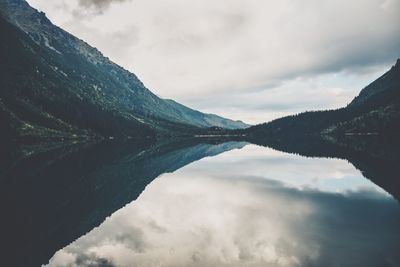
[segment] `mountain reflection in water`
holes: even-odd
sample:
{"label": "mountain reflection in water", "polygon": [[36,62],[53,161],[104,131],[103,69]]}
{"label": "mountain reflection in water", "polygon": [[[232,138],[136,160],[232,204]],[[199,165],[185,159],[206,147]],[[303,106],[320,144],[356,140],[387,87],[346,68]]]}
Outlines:
{"label": "mountain reflection in water", "polygon": [[[384,153],[369,154],[347,148],[322,142],[286,142],[258,143],[281,150],[315,157],[309,158],[243,142],[209,139],[186,139],[155,142],[104,143],[92,146],[63,149],[17,162],[12,168],[2,172],[0,192],[1,203],[4,219],[1,223],[3,260],[11,266],[39,266],[44,263],[50,266],[338,266],[400,266],[400,234],[400,208],[397,201],[386,192],[394,193],[398,199],[395,177],[398,167],[393,157],[386,157]],[[316,158],[316,156],[349,159],[361,172],[343,159]],[[383,186],[384,190],[373,183]]]}

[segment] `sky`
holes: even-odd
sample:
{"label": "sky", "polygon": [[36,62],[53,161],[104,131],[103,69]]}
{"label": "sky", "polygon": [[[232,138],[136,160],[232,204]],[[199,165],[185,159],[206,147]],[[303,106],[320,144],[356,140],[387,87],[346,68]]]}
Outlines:
{"label": "sky", "polygon": [[54,23],[99,49],[104,55],[137,75],[146,86],[160,97],[173,99],[192,108],[255,124],[271,120],[275,118],[308,110],[328,109],[340,107],[349,103],[361,89],[387,71],[400,56],[400,0],[307,0],[303,1],[289,0],[272,1],[254,0],[206,0],[198,1],[176,0],[27,0],[32,6],[44,12]]}

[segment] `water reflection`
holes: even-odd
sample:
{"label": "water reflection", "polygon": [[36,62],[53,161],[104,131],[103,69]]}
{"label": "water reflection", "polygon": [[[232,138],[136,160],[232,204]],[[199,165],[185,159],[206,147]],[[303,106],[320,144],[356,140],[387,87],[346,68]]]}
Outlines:
{"label": "water reflection", "polygon": [[400,260],[400,211],[398,203],[384,191],[362,176],[360,172],[344,160],[305,158],[247,144],[242,150],[234,150],[215,157],[204,159],[174,172],[163,175],[149,184],[138,199],[116,212],[97,228],[56,253],[50,261],[49,266],[375,266],[400,266]]}
{"label": "water reflection", "polygon": [[247,143],[241,142],[223,142],[216,140],[201,140],[181,139],[179,140],[166,140],[156,143],[149,140],[145,142],[133,140],[121,143],[116,142],[102,143],[97,145],[65,147],[25,159],[20,160],[12,164],[13,168],[0,171],[0,208],[2,215],[0,222],[0,242],[2,254],[2,266],[38,266],[48,262],[49,258],[58,250],[69,244],[103,222],[105,218],[128,203],[136,199],[148,184],[162,173],[174,171],[192,162],[208,156],[212,156],[229,150],[243,147]]}

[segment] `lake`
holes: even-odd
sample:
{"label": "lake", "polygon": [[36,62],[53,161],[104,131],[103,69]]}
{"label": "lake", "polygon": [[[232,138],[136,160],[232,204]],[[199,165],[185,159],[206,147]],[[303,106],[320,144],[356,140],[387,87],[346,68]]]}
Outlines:
{"label": "lake", "polygon": [[[48,236],[42,240],[33,234],[32,240],[39,240],[39,249],[51,247],[40,259],[45,266],[270,266],[400,266],[400,203],[383,189],[363,176],[363,172],[372,174],[372,178],[383,174],[371,169],[371,165],[355,160],[357,166],[364,166],[368,171],[356,169],[349,161],[342,159],[318,157],[306,157],[244,142],[181,143],[176,144],[142,145],[123,146],[115,150],[112,145],[85,153],[74,152],[49,171],[55,163],[48,164],[40,170],[36,170],[35,177],[41,177],[41,183],[55,187],[53,194],[43,189],[43,185],[38,185],[31,197],[17,197],[22,209],[32,209],[39,206],[55,212],[50,216],[44,212],[29,218],[36,227],[24,231],[37,231]],[[19,182],[9,182],[8,187],[21,188]],[[35,185],[31,177],[23,180]],[[91,158],[91,167],[84,162]],[[38,203],[30,204],[26,202],[33,199]],[[38,257],[38,249],[34,250],[34,257]],[[44,199],[38,201],[33,196]]]}

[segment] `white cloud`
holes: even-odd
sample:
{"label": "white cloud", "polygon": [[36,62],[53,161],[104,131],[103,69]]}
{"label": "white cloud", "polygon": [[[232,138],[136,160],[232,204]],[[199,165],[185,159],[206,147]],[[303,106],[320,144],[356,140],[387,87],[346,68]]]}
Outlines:
{"label": "white cloud", "polygon": [[[107,8],[100,14],[87,14],[76,19],[75,12],[82,9],[77,0],[68,1],[62,0],[51,1],[37,0],[29,0],[33,5],[45,10],[53,21],[97,47],[113,60],[136,73],[150,89],[161,96],[185,101],[188,96],[200,98],[208,97],[212,98],[215,93],[226,98],[226,111],[230,108],[230,99],[251,91],[258,92],[279,86],[283,82],[301,77],[314,77],[324,73],[355,72],[365,71],[374,66],[380,67],[380,72],[394,62],[400,55],[400,0],[385,0],[325,1],[309,0],[300,2],[293,0],[271,1],[249,0],[211,0],[197,1],[171,0],[160,1],[148,0],[122,1],[110,6],[107,0]],[[301,103],[306,98],[301,91],[289,90],[281,86],[281,90],[296,95],[295,101]],[[326,90],[333,87],[328,85],[315,90],[315,96],[323,98]],[[238,118],[252,121],[250,111],[241,107],[241,112],[250,114]],[[356,90],[360,90],[365,79],[359,78]],[[254,94],[257,98],[264,96],[270,97],[272,93]],[[369,82],[376,78],[370,73]],[[202,110],[209,111],[213,107],[208,107]],[[346,97],[340,104],[348,102]],[[222,115],[230,115],[227,111]],[[63,9],[59,8],[62,3]]]}

